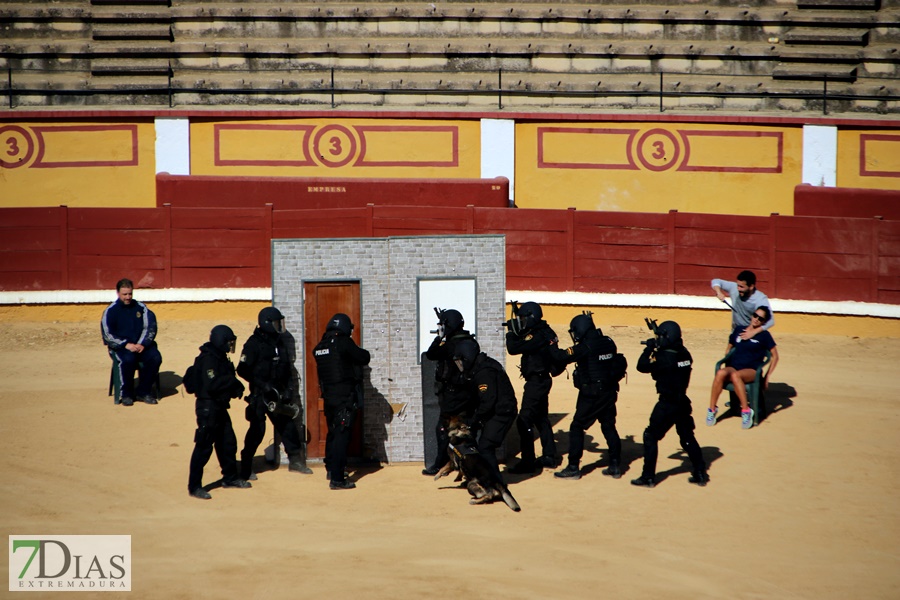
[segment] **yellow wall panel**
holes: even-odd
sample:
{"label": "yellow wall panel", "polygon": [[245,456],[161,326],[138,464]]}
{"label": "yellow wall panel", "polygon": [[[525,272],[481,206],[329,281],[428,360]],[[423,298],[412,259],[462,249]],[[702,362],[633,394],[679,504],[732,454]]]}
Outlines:
{"label": "yellow wall panel", "polygon": [[368,119],[286,119],[282,120],[213,121],[191,122],[191,170],[194,175],[238,175],[351,178],[480,178],[480,125],[478,121],[447,121]]}
{"label": "yellow wall panel", "polygon": [[844,187],[895,190],[900,190],[900,130],[895,131],[838,130],[838,153],[837,186]]}
{"label": "yellow wall panel", "polygon": [[520,123],[516,127],[516,204],[521,207],[648,212],[664,212],[674,209],[684,212],[766,215],[773,212],[788,215],[793,214],[793,189],[801,180],[802,129],[798,127],[776,127],[732,125],[633,123],[559,124]]}
{"label": "yellow wall panel", "polygon": [[152,121],[78,123],[60,121],[51,123],[0,123],[0,207],[17,207],[67,205],[74,207],[155,207],[155,130]]}

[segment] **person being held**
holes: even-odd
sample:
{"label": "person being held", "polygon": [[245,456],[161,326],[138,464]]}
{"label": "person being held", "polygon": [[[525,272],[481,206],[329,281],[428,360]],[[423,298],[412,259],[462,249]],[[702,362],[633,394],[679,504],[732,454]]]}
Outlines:
{"label": "person being held", "polygon": [[[711,286],[719,300],[727,303],[726,298],[730,298],[730,306],[732,310],[732,329],[742,326],[746,329],[741,332],[741,339],[751,339],[761,331],[766,331],[774,325],[774,317],[771,313],[770,303],[768,297],[756,288],[756,276],[752,271],[744,270],[738,274],[736,283],[719,279],[711,280]],[[764,324],[754,324],[751,320],[754,311],[760,306],[767,306],[771,318]]]}
{"label": "person being held", "polygon": [[451,417],[458,417],[466,422],[471,416],[471,398],[466,391],[462,377],[453,360],[457,344],[463,340],[475,340],[475,336],[465,329],[465,322],[461,313],[454,309],[439,310],[438,333],[425,353],[426,358],[435,362],[435,387],[440,413],[436,427],[437,453],[433,464],[422,470],[422,474],[432,476],[438,473],[441,468],[449,462],[449,437],[448,428]]}
{"label": "person being held", "polygon": [[[512,355],[521,355],[520,368],[521,376],[525,379],[521,407],[515,423],[519,434],[521,455],[519,463],[509,469],[510,473],[532,473],[541,467],[552,468],[557,466],[556,446],[549,418],[549,393],[552,387],[552,361],[549,350],[558,346],[558,336],[542,317],[542,310],[539,304],[532,302],[524,302],[510,321],[506,337],[507,352]],[[535,460],[534,432],[536,428],[541,441],[542,456]]]}
{"label": "person being held", "polygon": [[686,394],[692,371],[692,356],[683,343],[680,326],[675,321],[665,321],[656,328],[656,336],[646,341],[646,345],[637,363],[637,371],[651,375],[656,384],[658,400],[652,410],[648,425],[643,434],[644,458],[642,473],[640,477],[631,481],[632,485],[651,488],[655,487],[656,467],[658,455],[658,443],[674,424],[682,447],[686,452],[692,464],[692,473],[687,482],[703,487],[709,482],[707,467],[694,434],[695,426],[690,398]]}
{"label": "person being held", "polygon": [[585,432],[595,421],[599,421],[602,433],[608,445],[609,465],[601,473],[616,479],[621,478],[621,441],[616,426],[617,411],[616,406],[619,388],[619,381],[624,374],[624,369],[618,366],[618,351],[614,341],[595,326],[590,313],[576,315],[571,321],[569,332],[575,344],[566,350],[556,349],[551,351],[552,358],[560,363],[577,363],[573,383],[578,390],[575,411],[569,432],[568,465],[562,470],[554,473],[554,477],[577,480],[581,477],[580,462],[583,455]]}
{"label": "person being held", "polygon": [[354,327],[349,316],[338,312],[330,319],[322,338],[313,351],[321,393],[324,400],[324,409],[328,431],[326,436],[325,463],[332,490],[353,489],[356,484],[346,479],[347,453],[351,437],[354,419],[362,400],[363,367],[370,362],[370,353],[358,346],[351,336]]}
{"label": "person being held", "polygon": [[195,408],[197,424],[194,440],[195,444],[190,461],[188,487],[189,495],[201,499],[211,499],[210,493],[202,486],[203,470],[215,448],[222,474],[222,486],[228,488],[248,488],[252,485],[238,476],[236,456],[237,450],[237,441],[228,411],[231,398],[241,398],[246,387],[236,378],[234,366],[227,355],[235,351],[236,336],[227,325],[217,325],[211,330],[209,341],[201,346],[199,356],[195,359],[193,368],[187,376],[192,376],[193,381],[186,383],[186,387],[193,386],[196,396]]}
{"label": "person being held", "polygon": [[490,465],[495,477],[502,483],[503,479],[500,471],[496,451],[503,443],[517,416],[517,401],[513,387],[503,365],[480,350],[478,343],[473,339],[465,339],[456,344],[452,359],[458,371],[462,376],[464,393],[468,394],[474,409],[470,424],[474,435],[476,435],[478,452]]}
{"label": "person being held", "polygon": [[[104,343],[108,348],[121,382],[120,403],[124,406],[132,406],[136,399],[147,404],[157,404],[157,398],[153,391],[153,386],[157,381],[162,359],[156,343],[157,329],[156,316],[145,304],[133,298],[133,281],[123,278],[117,282],[116,287],[118,298],[104,310],[101,320],[101,334]],[[136,389],[134,381],[135,372],[140,373]]]}
{"label": "person being held", "polygon": [[753,410],[749,405],[746,384],[754,381],[757,368],[762,365],[767,352],[771,352],[772,358],[762,382],[763,390],[767,389],[770,377],[778,362],[778,354],[775,341],[770,333],[763,328],[772,315],[767,306],[760,306],[753,312],[751,326],[759,331],[751,338],[742,337],[747,327],[741,326],[736,327],[729,338],[728,352],[734,349],[725,366],[716,373],[712,385],[710,403],[706,417],[706,426],[714,426],[717,421],[717,402],[726,384],[731,383],[740,402],[742,429],[750,429],[753,425]]}
{"label": "person being held", "polygon": [[289,471],[304,474],[312,474],[312,470],[306,465],[300,433],[293,420],[299,413],[299,407],[292,403],[293,395],[291,366],[293,361],[282,335],[286,331],[282,313],[276,307],[265,307],[258,313],[258,325],[245,343],[237,367],[237,373],[249,383],[250,395],[246,398],[248,405],[245,410],[245,416],[249,424],[241,454],[240,475],[242,479],[251,480],[257,478],[252,469],[253,456],[265,436],[267,416],[281,439],[289,460]]}

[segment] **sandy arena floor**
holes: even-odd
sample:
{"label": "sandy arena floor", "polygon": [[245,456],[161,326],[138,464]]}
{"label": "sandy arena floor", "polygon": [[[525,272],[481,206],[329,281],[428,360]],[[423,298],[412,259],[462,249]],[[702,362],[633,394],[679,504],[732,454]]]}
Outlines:
{"label": "sandy arena floor", "polygon": [[[655,489],[638,489],[628,482],[640,473],[643,431],[655,398],[650,378],[633,370],[647,331],[634,327],[607,328],[633,367],[619,397],[619,426],[628,471],[620,481],[602,476],[598,467],[606,464],[605,443],[596,425],[589,431],[581,481],[557,480],[547,471],[537,477],[508,479],[523,512],[515,514],[502,504],[470,507],[466,491],[421,475],[422,464],[395,464],[355,471],[356,491],[329,491],[321,464],[312,476],[293,475],[284,468],[261,473],[252,490],[213,490],[211,502],[189,498],[185,485],[194,429],[193,400],[179,389],[155,406],[118,407],[105,395],[109,368],[96,323],[3,323],[0,344],[0,465],[5,487],[0,500],[0,529],[8,534],[130,534],[132,538],[132,597],[144,599],[464,598],[793,599],[900,599],[900,377],[900,339],[868,339],[775,333],[781,356],[768,402],[777,409],[757,428],[743,432],[737,418],[727,418],[711,429],[702,424],[714,363],[726,345],[724,331],[688,330],[685,337],[696,363],[691,389],[700,443],[710,466],[711,483],[703,489],[687,484],[689,467],[673,430],[660,444],[659,483]],[[182,373],[216,321],[161,323],[160,342],[165,372]],[[575,393],[565,375],[556,379],[550,402],[561,452],[565,452]],[[243,403],[236,402],[231,412],[239,440],[244,435]],[[231,321],[242,345],[254,322]],[[215,456],[206,468],[205,484],[219,479]]]}

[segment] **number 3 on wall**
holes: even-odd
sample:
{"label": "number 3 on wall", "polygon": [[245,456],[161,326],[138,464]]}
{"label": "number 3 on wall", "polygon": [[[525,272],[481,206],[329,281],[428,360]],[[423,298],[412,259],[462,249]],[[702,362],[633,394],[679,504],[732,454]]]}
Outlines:
{"label": "number 3 on wall", "polygon": [[639,139],[637,143],[637,156],[642,165],[647,169],[653,171],[664,171],[675,167],[681,154],[681,145],[674,134],[664,129],[657,128],[645,132]]}
{"label": "number 3 on wall", "polygon": [[20,167],[26,165],[31,159],[34,153],[35,144],[33,135],[29,131],[22,127],[13,125],[0,127],[0,140],[2,140],[2,150],[0,150],[0,168],[6,168],[10,169]]}

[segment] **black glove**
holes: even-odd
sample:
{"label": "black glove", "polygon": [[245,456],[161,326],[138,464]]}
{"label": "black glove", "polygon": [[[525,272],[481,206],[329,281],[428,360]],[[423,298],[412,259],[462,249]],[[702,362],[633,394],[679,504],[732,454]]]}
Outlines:
{"label": "black glove", "polygon": [[240,398],[244,394],[245,390],[245,386],[239,380],[235,379],[233,380],[230,398]]}
{"label": "black glove", "polygon": [[655,338],[651,338],[647,340],[644,343],[649,350],[655,350],[657,346],[657,342]]}

